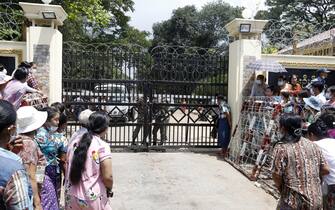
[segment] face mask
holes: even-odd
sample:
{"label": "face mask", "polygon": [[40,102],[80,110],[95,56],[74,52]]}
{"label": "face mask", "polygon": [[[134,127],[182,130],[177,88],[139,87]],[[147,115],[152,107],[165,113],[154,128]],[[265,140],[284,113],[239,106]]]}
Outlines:
{"label": "face mask", "polygon": [[260,80],[256,80],[256,84],[261,85],[262,83],[262,81]]}
{"label": "face mask", "polygon": [[323,76],[320,78],[325,79],[326,79],[326,76]]}
{"label": "face mask", "polygon": [[52,133],[56,132],[58,129],[58,127],[54,126],[52,126],[49,128]]}
{"label": "face mask", "polygon": [[283,86],[284,84],[284,82],[282,81],[278,81],[278,86]]}
{"label": "face mask", "polygon": [[314,92],[312,88],[310,91],[311,95],[314,95]]}

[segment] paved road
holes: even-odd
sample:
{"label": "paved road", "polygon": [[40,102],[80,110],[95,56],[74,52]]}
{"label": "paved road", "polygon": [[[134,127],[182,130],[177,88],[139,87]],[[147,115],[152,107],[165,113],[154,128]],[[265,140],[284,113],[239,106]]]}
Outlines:
{"label": "paved road", "polygon": [[276,206],[276,200],[271,196],[265,193],[262,189],[258,188],[227,163],[207,154],[179,153],[113,153],[113,166],[115,179],[114,196],[111,201],[113,209],[118,210],[225,210],[273,210]]}

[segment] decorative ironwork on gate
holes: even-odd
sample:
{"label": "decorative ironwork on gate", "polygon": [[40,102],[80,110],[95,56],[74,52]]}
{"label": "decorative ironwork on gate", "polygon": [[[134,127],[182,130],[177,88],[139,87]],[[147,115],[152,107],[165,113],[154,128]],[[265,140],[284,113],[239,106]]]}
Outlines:
{"label": "decorative ironwork on gate", "polygon": [[217,140],[211,136],[216,121],[217,113],[215,102],[216,94],[227,96],[228,80],[228,58],[225,50],[194,48],[171,46],[159,46],[150,50],[137,46],[128,46],[108,44],[81,44],[73,42],[65,42],[63,48],[63,100],[68,108],[71,119],[68,129],[69,135],[80,126],[77,120],[79,113],[83,110],[89,108],[93,110],[102,110],[107,112],[112,120],[107,136],[112,146],[119,147],[127,146],[132,144],[161,145],[168,147],[217,147]]}

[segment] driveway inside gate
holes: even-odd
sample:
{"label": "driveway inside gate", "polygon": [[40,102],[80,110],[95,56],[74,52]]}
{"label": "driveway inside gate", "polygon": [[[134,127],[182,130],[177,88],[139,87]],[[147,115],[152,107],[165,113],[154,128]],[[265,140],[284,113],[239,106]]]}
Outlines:
{"label": "driveway inside gate", "polygon": [[114,188],[114,198],[111,199],[113,209],[118,210],[266,210],[275,209],[276,205],[276,200],[261,189],[257,187],[227,163],[213,156],[206,154],[184,153],[113,153],[113,166],[115,183]]}

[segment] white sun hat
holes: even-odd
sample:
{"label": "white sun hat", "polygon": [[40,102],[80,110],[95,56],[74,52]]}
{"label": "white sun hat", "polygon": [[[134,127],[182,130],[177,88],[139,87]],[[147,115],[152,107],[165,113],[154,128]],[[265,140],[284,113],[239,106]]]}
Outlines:
{"label": "white sun hat", "polygon": [[38,129],[39,128],[43,126],[47,119],[47,112],[37,111],[34,107],[30,106],[26,106],[24,107],[20,107],[17,112],[17,133],[19,134],[28,133]]}
{"label": "white sun hat", "polygon": [[87,110],[82,111],[79,115],[78,119],[80,123],[81,124],[85,126],[87,126],[89,122],[89,119],[90,115],[94,112],[89,109],[85,109]]}
{"label": "white sun hat", "polygon": [[322,106],[322,102],[316,97],[314,96],[312,96],[308,98],[303,98],[303,99],[305,103],[305,104],[314,109],[318,111],[320,111]]}

